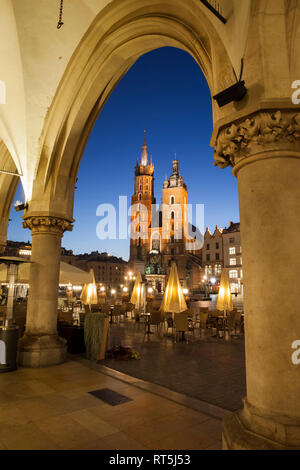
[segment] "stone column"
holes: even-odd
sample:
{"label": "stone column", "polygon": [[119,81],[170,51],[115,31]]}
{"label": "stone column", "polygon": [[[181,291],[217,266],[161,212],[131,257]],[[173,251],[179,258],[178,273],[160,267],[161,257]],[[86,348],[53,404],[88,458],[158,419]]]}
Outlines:
{"label": "stone column", "polygon": [[26,326],[26,330],[24,335],[19,342],[19,361],[21,365],[29,367],[40,367],[58,364],[64,361],[66,356],[66,345],[64,340],[57,335],[57,313],[59,277],[61,249],[61,239],[65,230],[73,230],[70,222],[59,218],[48,216],[37,217],[26,217],[22,227],[29,228],[32,232],[32,249],[30,282]]}
{"label": "stone column", "polygon": [[293,109],[284,109],[280,111],[265,110],[255,113],[222,129],[218,135],[215,153],[215,163],[222,168],[229,165],[233,166],[233,173],[238,178],[244,283],[244,293],[247,393],[242,410],[226,418],[224,422],[223,445],[225,449],[300,449],[300,365],[293,363],[292,355],[296,351],[291,347],[295,341],[300,339],[300,291],[299,287],[300,257],[299,243],[300,229],[300,115]]}

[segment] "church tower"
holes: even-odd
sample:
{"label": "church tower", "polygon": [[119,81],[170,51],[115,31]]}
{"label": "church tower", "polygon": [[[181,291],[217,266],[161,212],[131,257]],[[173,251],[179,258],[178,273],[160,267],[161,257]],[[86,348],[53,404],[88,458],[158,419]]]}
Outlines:
{"label": "church tower", "polygon": [[155,204],[154,191],[154,167],[151,160],[149,164],[148,155],[148,148],[146,144],[146,135],[144,135],[144,142],[142,149],[140,163],[138,160],[135,167],[134,192],[131,199],[132,214],[131,212],[131,228],[130,251],[130,263],[133,265],[139,264],[140,265],[145,264],[150,245],[150,239],[151,213],[152,204]]}
{"label": "church tower", "polygon": [[162,199],[163,205],[163,211],[162,230],[164,254],[173,257],[177,255],[181,256],[185,254],[185,238],[188,222],[188,210],[187,206],[188,202],[188,194],[187,187],[179,171],[179,164],[175,153],[175,158],[173,161],[171,177],[164,182],[162,191],[163,195]]}

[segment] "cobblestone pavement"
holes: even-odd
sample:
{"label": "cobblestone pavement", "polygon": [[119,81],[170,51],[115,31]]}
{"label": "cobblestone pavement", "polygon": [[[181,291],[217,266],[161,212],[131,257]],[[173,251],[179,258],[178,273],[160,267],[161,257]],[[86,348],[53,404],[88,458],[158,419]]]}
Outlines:
{"label": "cobblestone pavement", "polygon": [[234,411],[242,407],[242,399],[246,394],[245,363],[244,343],[243,339],[232,339],[228,341],[212,338],[201,339],[198,331],[188,337],[190,343],[174,343],[171,337],[159,336],[156,332],[150,336],[150,339],[144,338],[145,325],[142,323],[138,324],[128,321],[110,325],[109,346],[120,345],[133,348],[139,352],[141,356],[140,360],[125,361],[113,359],[102,361],[103,365],[140,379],[154,383],[205,402],[218,406],[227,410]]}

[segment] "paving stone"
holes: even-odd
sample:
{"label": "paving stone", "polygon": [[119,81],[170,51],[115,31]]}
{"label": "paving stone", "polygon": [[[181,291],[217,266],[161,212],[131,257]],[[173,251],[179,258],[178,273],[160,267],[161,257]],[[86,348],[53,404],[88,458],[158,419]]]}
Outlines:
{"label": "paving stone", "polygon": [[167,388],[228,410],[233,411],[242,408],[242,400],[246,394],[245,359],[244,339],[226,341],[207,337],[204,341],[198,335],[192,336],[189,343],[173,343],[172,338],[152,334],[150,341],[144,341],[144,325],[127,321],[119,324],[111,324],[110,329],[110,346],[116,345],[129,346],[138,351],[141,356],[141,360],[122,361],[111,359],[100,362],[104,365],[126,374]]}

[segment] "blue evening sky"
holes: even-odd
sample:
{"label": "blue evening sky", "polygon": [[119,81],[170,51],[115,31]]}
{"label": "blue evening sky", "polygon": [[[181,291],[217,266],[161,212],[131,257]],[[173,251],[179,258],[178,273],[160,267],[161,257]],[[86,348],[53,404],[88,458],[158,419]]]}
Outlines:
{"label": "blue evening sky", "polygon": [[[96,226],[101,218],[96,216],[97,205],[105,203],[113,204],[118,212],[118,204],[119,196],[128,196],[128,206],[133,191],[134,171],[137,156],[140,156],[144,129],[147,130],[148,154],[152,155],[155,168],[155,194],[158,204],[161,200],[161,189],[165,176],[170,177],[173,157],[176,150],[181,172],[188,187],[190,204],[205,204],[205,225],[213,231],[216,225],[227,227],[230,220],[237,222],[239,218],[237,182],[230,169],[221,170],[213,166],[213,151],[209,145],[212,129],[212,110],[210,93],[205,79],[197,64],[189,54],[174,48],[162,48],[144,55],[134,65],[118,85],[107,102],[94,127],[87,145],[79,171],[74,210],[75,223],[73,232],[64,234],[62,245],[73,250],[75,254],[99,250],[128,259],[129,253],[129,240],[99,240],[96,235]],[[21,227],[21,214],[12,209],[7,239],[21,241],[30,240],[30,232]],[[23,200],[22,189],[19,187],[15,199]]]}

